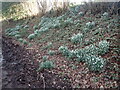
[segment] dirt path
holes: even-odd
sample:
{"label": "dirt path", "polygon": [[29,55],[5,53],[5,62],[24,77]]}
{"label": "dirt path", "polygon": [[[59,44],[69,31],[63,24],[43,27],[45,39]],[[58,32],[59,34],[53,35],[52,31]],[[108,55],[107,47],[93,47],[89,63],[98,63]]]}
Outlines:
{"label": "dirt path", "polygon": [[42,87],[51,88],[51,87],[58,88],[62,88],[69,87],[70,89],[71,85],[70,82],[66,80],[64,80],[63,81],[64,77],[68,78],[66,77],[68,76],[60,76],[54,73],[52,73],[51,69],[50,71],[46,70],[39,72],[36,71],[38,66],[37,64],[33,63],[32,62],[32,56],[36,55],[34,51],[30,51],[32,52],[26,50],[22,47],[12,42],[12,39],[11,39],[4,37],[3,36],[2,42],[3,44],[3,48],[2,48],[4,60],[3,61],[3,84],[2,82],[3,88],[44,88]]}

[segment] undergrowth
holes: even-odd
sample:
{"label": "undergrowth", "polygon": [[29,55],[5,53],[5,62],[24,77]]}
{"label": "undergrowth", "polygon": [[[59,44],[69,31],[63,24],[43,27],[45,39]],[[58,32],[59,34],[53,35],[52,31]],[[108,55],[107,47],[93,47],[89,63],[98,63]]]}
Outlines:
{"label": "undergrowth", "polygon": [[[113,22],[115,22],[115,20],[112,20],[112,23],[109,15],[110,14],[106,12],[100,15],[102,16],[96,21],[97,18],[93,18],[92,16],[88,17],[85,17],[83,12],[79,11],[78,7],[74,8],[71,8],[69,11],[62,15],[57,17],[49,17],[43,16],[40,20],[38,25],[34,25],[32,29],[34,30],[33,33],[28,33],[28,31],[29,25],[23,26],[24,25],[19,25],[14,28],[10,28],[5,30],[6,35],[13,37],[19,41],[21,43],[26,45],[31,43],[31,41],[35,41],[39,39],[40,40],[47,41],[48,43],[42,47],[44,51],[45,50],[48,50],[47,54],[52,56],[56,53],[52,50],[50,50],[52,46],[53,49],[54,47],[52,42],[48,42],[48,39],[50,39],[55,42],[68,42],[75,47],[79,47],[77,46],[81,47],[76,49],[71,50],[66,46],[64,45],[59,47],[58,50],[63,55],[70,60],[73,60],[81,62],[85,62],[89,69],[93,71],[99,71],[103,69],[105,67],[106,63],[106,59],[102,58],[101,56],[107,54],[105,53],[109,52],[110,44],[107,40],[103,39],[105,38],[104,32],[105,33],[111,32],[110,27],[114,27]],[[52,62],[50,61],[45,60],[41,63],[40,68],[45,68],[53,67]],[[109,26],[103,29],[104,24],[107,25]],[[104,23],[99,24],[99,21],[101,21]],[[79,15],[77,16],[74,19],[74,15]],[[54,33],[56,29],[57,31],[58,32]],[[99,39],[103,38],[102,39],[102,40]],[[44,36],[46,37],[41,37]]]}

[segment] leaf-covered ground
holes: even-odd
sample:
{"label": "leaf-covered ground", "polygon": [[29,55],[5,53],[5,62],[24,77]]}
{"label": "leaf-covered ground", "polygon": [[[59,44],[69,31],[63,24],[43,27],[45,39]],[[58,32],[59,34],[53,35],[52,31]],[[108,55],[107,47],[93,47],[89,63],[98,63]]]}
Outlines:
{"label": "leaf-covered ground", "polygon": [[[8,88],[12,87],[11,88],[15,87],[17,88],[22,87],[27,88],[31,87],[32,88],[42,88],[46,87],[47,88],[51,87],[58,88],[114,88],[118,88],[119,82],[119,74],[118,76],[119,70],[119,59],[120,61],[119,54],[119,42],[118,42],[120,38],[119,34],[120,30],[119,31],[120,27],[119,17],[114,15],[108,15],[107,17],[106,13],[102,14],[93,15],[88,13],[84,15],[81,11],[78,15],[74,14],[74,12],[68,12],[68,15],[67,13],[57,17],[41,17],[43,18],[35,17],[34,19],[30,20],[15,22],[10,22],[9,25],[5,22],[3,24],[3,37],[2,41],[3,45],[3,48],[2,48],[4,60],[3,61],[3,88],[7,87]],[[105,54],[99,55],[95,54],[106,60],[106,64],[103,70],[95,72],[90,70],[86,64],[87,63],[74,60],[74,58],[68,58],[66,57],[58,50],[60,46],[67,46],[69,50],[73,50],[85,48],[87,46],[95,44],[97,46],[100,41],[103,41],[101,40],[105,40],[110,43],[109,48],[109,49]],[[53,62],[54,64],[54,68],[48,69],[41,69],[40,63],[43,62],[43,57],[47,57],[46,59]],[[82,33],[84,37],[82,41],[82,43],[75,43],[71,42],[71,37],[75,34],[79,34],[77,33]],[[87,26],[87,24],[85,24],[90,22],[94,22],[95,24],[91,26]]]}

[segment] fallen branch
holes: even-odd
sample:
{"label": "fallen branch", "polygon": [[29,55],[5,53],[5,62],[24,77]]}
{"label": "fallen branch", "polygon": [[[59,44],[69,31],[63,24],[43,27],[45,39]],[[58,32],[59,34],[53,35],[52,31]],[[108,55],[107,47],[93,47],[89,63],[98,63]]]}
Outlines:
{"label": "fallen branch", "polygon": [[35,49],[33,48],[25,48],[28,49]]}
{"label": "fallen branch", "polygon": [[43,86],[44,90],[45,90],[45,80],[43,74],[41,74],[41,78],[43,79]]}

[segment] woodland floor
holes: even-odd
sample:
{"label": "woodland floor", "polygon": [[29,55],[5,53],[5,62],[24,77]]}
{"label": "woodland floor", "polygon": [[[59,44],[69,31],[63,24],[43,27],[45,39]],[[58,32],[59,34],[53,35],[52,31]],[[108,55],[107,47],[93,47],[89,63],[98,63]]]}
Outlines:
{"label": "woodland floor", "polygon": [[[50,69],[46,70],[46,69],[41,71],[37,71],[39,64],[39,62],[38,61],[42,59],[42,56],[46,55],[48,54],[46,54],[48,50],[42,48],[48,43],[46,42],[51,41],[53,42],[54,46],[55,47],[50,49],[52,50],[56,50],[57,52],[58,47],[62,45],[62,43],[68,43],[65,45],[69,46],[70,49],[75,48],[72,44],[67,41],[57,41],[57,37],[54,41],[51,40],[59,35],[61,35],[60,38],[63,38],[64,34],[62,37],[61,33],[57,32],[58,31],[47,33],[49,33],[47,39],[45,39],[38,44],[34,44],[34,42],[32,42],[33,44],[34,45],[29,48],[28,46],[24,45],[20,45],[14,38],[8,37],[4,34],[4,30],[9,27],[13,27],[16,25],[15,22],[10,22],[9,25],[6,23],[4,24],[3,22],[3,29],[2,44],[3,64],[3,84],[2,82],[3,88],[50,88],[101,88],[118,88],[119,84],[120,81],[117,79],[113,77],[117,77],[113,75],[115,74],[116,75],[118,74],[114,67],[113,69],[109,68],[112,67],[116,65],[116,64],[120,65],[119,64],[117,60],[119,55],[120,54],[116,53],[115,57],[111,57],[113,56],[113,52],[111,52],[115,50],[111,49],[115,46],[111,46],[109,52],[101,57],[108,58],[110,58],[110,62],[108,64],[107,62],[106,68],[103,72],[99,73],[97,73],[89,71],[89,70],[84,63],[66,60],[65,59],[62,55],[58,53],[52,56],[49,56],[49,60],[53,60],[54,61],[56,65],[54,69]],[[118,40],[120,39],[120,35],[119,34],[115,34],[114,37]],[[108,36],[112,35],[112,33],[108,33]],[[115,45],[119,45],[118,41]],[[32,21],[28,24],[31,25]],[[71,34],[72,32],[68,33]],[[53,33],[57,33],[57,36],[56,34]],[[45,36],[44,34],[43,37]],[[112,62],[113,64],[110,63]]]}

